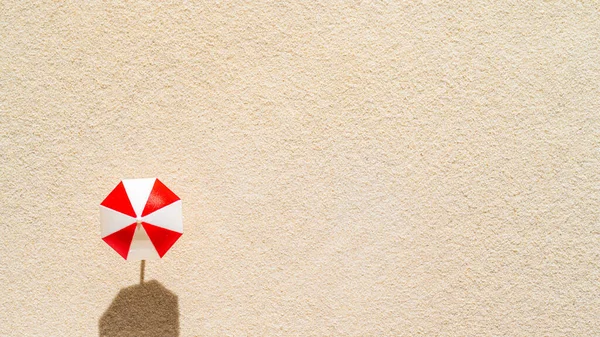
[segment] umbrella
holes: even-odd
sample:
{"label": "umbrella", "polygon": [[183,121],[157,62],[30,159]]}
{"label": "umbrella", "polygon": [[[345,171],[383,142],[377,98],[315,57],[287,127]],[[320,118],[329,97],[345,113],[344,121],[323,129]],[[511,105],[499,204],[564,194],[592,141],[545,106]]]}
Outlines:
{"label": "umbrella", "polygon": [[125,179],[121,181],[100,205],[101,238],[126,260],[141,260],[162,258],[183,233],[182,213],[182,204],[181,199],[156,178],[146,179]]}

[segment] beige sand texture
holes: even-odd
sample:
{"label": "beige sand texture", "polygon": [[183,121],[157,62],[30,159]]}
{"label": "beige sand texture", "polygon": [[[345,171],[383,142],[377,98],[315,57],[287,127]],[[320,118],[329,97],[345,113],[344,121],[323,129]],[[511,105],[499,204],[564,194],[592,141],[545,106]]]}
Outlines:
{"label": "beige sand texture", "polygon": [[[600,336],[600,4],[595,1],[200,1],[4,1],[0,5],[0,336],[485,336]],[[163,260],[147,262],[144,286],[139,284],[140,263],[128,263],[100,240],[98,205],[120,179],[157,176],[183,199],[185,234]]]}

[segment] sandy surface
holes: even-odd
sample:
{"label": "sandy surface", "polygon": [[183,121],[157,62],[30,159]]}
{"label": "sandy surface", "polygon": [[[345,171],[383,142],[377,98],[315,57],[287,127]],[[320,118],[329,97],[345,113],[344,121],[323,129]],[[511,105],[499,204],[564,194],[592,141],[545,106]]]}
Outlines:
{"label": "sandy surface", "polygon": [[[20,336],[186,336],[591,336],[600,334],[600,8],[594,1],[473,2],[329,1],[314,2],[240,1],[107,2],[103,1],[8,1],[0,3],[0,336]],[[146,264],[147,285],[139,285],[140,263],[127,263],[99,238],[98,205],[121,178],[157,176],[183,199],[185,233],[164,259]]]}

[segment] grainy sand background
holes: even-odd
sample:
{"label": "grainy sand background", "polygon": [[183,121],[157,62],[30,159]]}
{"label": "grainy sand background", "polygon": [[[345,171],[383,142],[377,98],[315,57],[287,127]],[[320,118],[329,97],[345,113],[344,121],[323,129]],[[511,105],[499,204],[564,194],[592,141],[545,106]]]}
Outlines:
{"label": "grainy sand background", "polygon": [[[128,2],[98,1],[8,1],[0,3],[0,333],[4,336],[382,336],[600,336],[600,5],[594,1],[420,1],[208,1]],[[98,205],[121,178],[159,177],[184,200],[185,234],[163,260],[146,264],[146,286],[139,285],[140,263],[127,263],[99,239]]]}

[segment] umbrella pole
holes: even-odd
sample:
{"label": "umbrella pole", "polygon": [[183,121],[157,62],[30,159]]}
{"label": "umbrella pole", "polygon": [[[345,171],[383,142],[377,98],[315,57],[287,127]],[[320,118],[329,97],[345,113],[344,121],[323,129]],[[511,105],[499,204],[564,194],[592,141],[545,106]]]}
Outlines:
{"label": "umbrella pole", "polygon": [[145,263],[145,260],[141,260],[140,275],[140,284],[143,284],[144,282]]}

